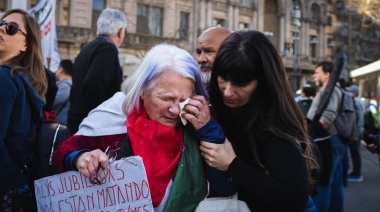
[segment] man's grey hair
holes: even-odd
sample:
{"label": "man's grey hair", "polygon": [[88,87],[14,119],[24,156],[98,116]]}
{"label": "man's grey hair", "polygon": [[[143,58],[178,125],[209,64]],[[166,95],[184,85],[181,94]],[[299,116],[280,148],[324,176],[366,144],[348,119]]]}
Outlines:
{"label": "man's grey hair", "polygon": [[99,36],[103,35],[108,36],[116,34],[122,28],[126,28],[127,26],[127,19],[124,13],[118,10],[112,9],[107,9],[103,10],[99,17],[97,21],[97,35]]}

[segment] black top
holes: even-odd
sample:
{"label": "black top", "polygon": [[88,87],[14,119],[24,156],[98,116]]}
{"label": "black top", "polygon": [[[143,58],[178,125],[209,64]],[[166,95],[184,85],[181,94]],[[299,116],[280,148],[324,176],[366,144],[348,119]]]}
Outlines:
{"label": "black top", "polygon": [[120,91],[122,80],[122,70],[119,61],[117,48],[114,44],[103,37],[98,37],[83,48],[75,60],[72,77],[72,82],[73,82],[70,95],[70,106],[68,120],[68,126],[72,133],[76,133],[81,122],[88,114],[92,110],[106,100],[113,96],[116,92]]}
{"label": "black top", "polygon": [[229,166],[228,173],[239,183],[238,195],[239,199],[245,201],[252,211],[291,211],[295,212],[304,210],[307,204],[309,194],[308,187],[308,180],[306,164],[305,160],[296,146],[290,142],[280,138],[267,131],[260,130],[255,133],[254,137],[256,141],[260,157],[266,169],[265,171],[257,165],[253,163],[252,151],[246,145],[247,141],[247,136],[241,136],[238,141],[233,143],[234,147],[237,148],[237,156]]}

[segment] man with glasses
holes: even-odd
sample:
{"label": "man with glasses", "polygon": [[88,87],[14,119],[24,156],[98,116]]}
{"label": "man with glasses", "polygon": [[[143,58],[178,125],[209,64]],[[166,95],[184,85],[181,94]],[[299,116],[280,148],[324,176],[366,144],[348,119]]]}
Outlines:
{"label": "man with glasses", "polygon": [[111,9],[106,9],[101,14],[97,22],[97,36],[95,40],[86,45],[75,59],[72,80],[72,87],[70,95],[70,107],[68,115],[68,126],[72,134],[76,133],[80,124],[90,111],[112,96],[119,91],[123,79],[123,75],[118,56],[118,48],[122,43],[126,34],[127,20],[125,14],[117,10]]}

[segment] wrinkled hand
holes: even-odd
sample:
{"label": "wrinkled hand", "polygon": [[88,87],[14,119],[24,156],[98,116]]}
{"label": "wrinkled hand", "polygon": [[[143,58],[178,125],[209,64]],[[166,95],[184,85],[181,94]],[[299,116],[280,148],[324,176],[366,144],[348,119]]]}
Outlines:
{"label": "wrinkled hand", "polygon": [[201,141],[200,150],[202,151],[201,155],[203,156],[205,160],[208,165],[222,171],[227,171],[229,166],[237,155],[235,153],[230,142],[226,139],[224,143],[222,144],[218,144],[210,143],[205,141]]}
{"label": "wrinkled hand", "polygon": [[77,160],[74,162],[74,166],[77,167],[78,171],[83,175],[87,177],[89,177],[94,176],[97,168],[99,164],[100,163],[102,167],[107,167],[108,163],[108,158],[106,154],[102,151],[98,149],[89,152],[85,152],[78,156]]}
{"label": "wrinkled hand", "polygon": [[210,119],[210,112],[209,105],[204,96],[198,95],[192,97],[188,103],[184,106],[184,110],[187,112],[182,114],[182,117],[189,121],[193,126],[196,130],[202,128]]}

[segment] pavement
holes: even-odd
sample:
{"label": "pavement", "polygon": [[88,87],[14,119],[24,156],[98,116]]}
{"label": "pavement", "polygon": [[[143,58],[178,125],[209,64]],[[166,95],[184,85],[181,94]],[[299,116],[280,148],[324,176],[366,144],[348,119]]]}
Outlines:
{"label": "pavement", "polygon": [[380,212],[380,166],[378,156],[377,154],[373,154],[366,150],[365,147],[361,146],[362,166],[362,173],[364,180],[361,182],[348,182],[348,186],[344,190],[344,212]]}

